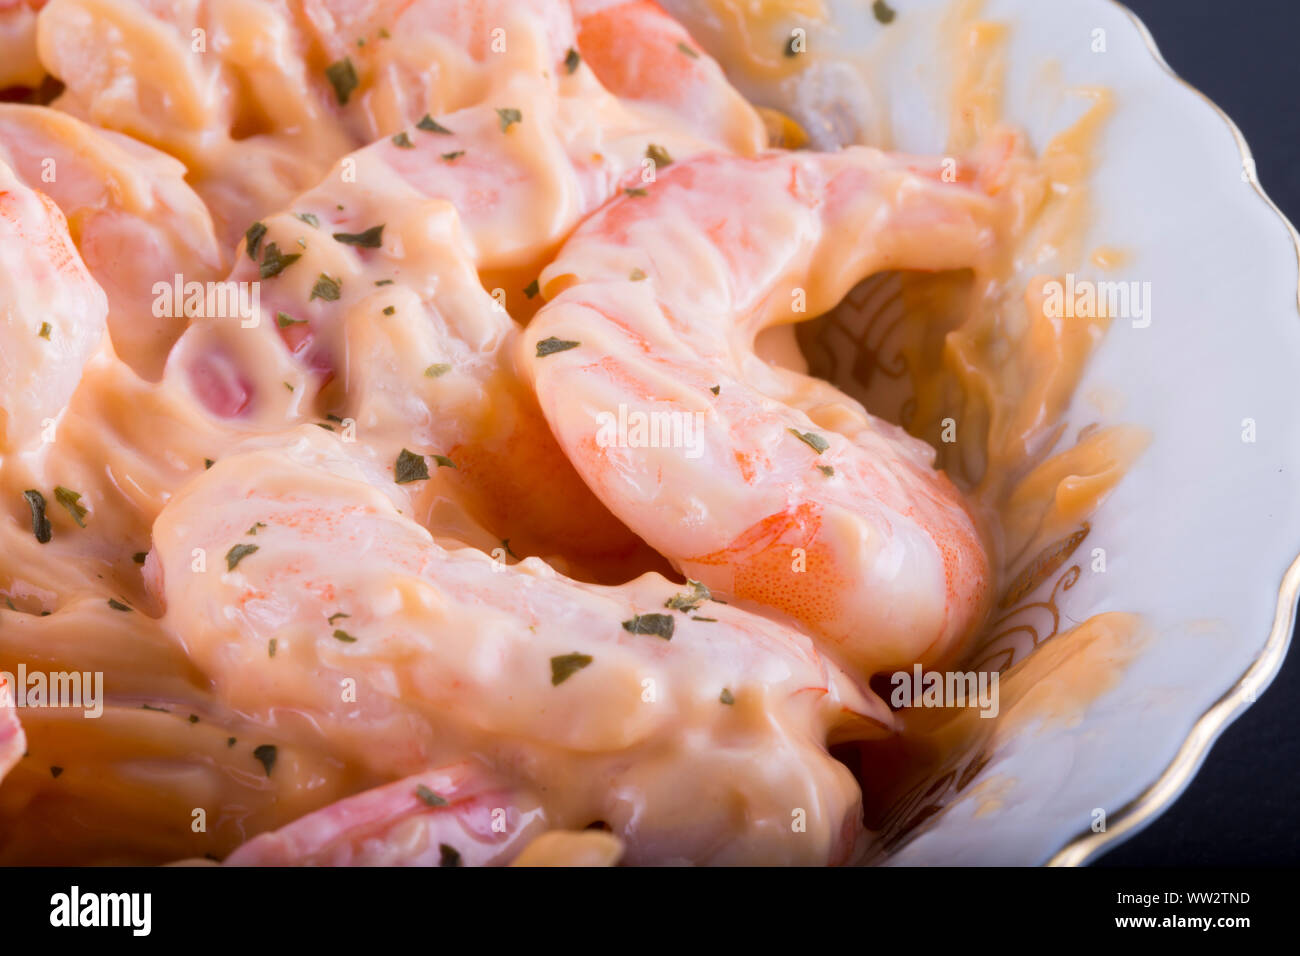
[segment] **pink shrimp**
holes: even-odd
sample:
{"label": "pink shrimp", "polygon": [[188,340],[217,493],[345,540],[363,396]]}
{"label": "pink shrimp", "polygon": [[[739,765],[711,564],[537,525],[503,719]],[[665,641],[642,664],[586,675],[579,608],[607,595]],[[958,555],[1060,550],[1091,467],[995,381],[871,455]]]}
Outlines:
{"label": "pink shrimp", "polygon": [[[520,351],[553,431],[582,476],[611,510],[687,574],[726,594],[789,614],[816,632],[838,656],[863,672],[944,660],[984,613],[989,587],[989,558],[958,490],[933,467],[933,451],[824,383],[759,361],[752,349],[758,331],[830,309],[860,278],[885,269],[951,270],[980,263],[998,217],[995,202],[969,186],[938,182],[910,171],[921,164],[855,147],[834,155],[774,154],[754,159],[708,156],[673,166],[641,195],[618,199],[580,227],[542,277],[543,292],[552,299],[525,332]],[[693,430],[661,442],[628,426],[682,418]]]}
{"label": "pink shrimp", "polygon": [[58,204],[71,225],[75,242],[88,269],[104,290],[109,304],[109,329],[115,352],[139,373],[155,379],[161,371],[165,354],[186,325],[178,302],[172,314],[157,315],[155,282],[161,280],[170,287],[176,275],[184,282],[207,282],[224,274],[225,267],[210,218],[201,200],[184,181],[185,168],[167,155],[121,135],[96,129],[58,111],[32,106],[0,105],[0,155],[29,186],[40,189]]}
{"label": "pink shrimp", "polygon": [[505,863],[545,829],[543,817],[534,800],[500,786],[492,786],[480,769],[466,763],[425,772],[338,801],[311,813],[278,830],[259,835],[233,852],[224,862],[236,866],[294,865],[355,866],[479,866]]}
{"label": "pink shrimp", "polygon": [[104,293],[91,277],[71,241],[63,214],[49,198],[25,186],[8,166],[0,161],[0,280],[8,321],[0,327],[0,454],[34,448],[61,414],[81,378],[83,368],[104,338],[107,308]]}
{"label": "pink shrimp", "polygon": [[733,151],[749,155],[767,146],[767,135],[761,117],[726,79],[719,65],[694,42],[687,31],[653,0],[573,0],[574,12],[578,20],[578,42],[582,55],[603,85],[615,95],[659,110],[686,125],[702,137],[716,139]]}
{"label": "pink shrimp", "polygon": [[[391,780],[478,754],[505,784],[538,795],[550,826],[574,831],[601,820],[626,844],[629,862],[838,862],[850,857],[861,834],[858,784],[825,750],[827,740],[882,736],[893,723],[884,705],[828,661],[797,631],[710,599],[707,591],[648,574],[617,589],[574,583],[532,558],[509,568],[472,549],[446,551],[408,517],[409,499],[390,473],[324,430],[305,426],[287,436],[259,439],[222,459],[175,495],[157,520],[145,574],[165,611],[162,623],[180,642],[222,703],[262,726],[291,720],[342,759]],[[194,554],[207,554],[207,571],[195,573]],[[791,827],[792,816],[807,819],[806,833]]]}

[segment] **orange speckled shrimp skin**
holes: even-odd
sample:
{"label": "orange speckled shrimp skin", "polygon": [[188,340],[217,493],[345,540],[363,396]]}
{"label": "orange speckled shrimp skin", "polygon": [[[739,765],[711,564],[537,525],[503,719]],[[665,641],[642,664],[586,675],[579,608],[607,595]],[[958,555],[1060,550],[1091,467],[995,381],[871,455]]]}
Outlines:
{"label": "orange speckled shrimp skin", "polygon": [[[611,510],[687,574],[728,595],[784,612],[808,625],[841,658],[866,673],[947,659],[985,613],[991,569],[980,535],[955,486],[933,467],[933,451],[824,383],[759,361],[752,348],[759,330],[825,312],[862,278],[885,269],[945,270],[978,265],[992,242],[999,207],[980,190],[915,173],[919,161],[895,159],[873,150],[852,148],[837,154],[770,154],[753,159],[712,155],[676,164],[642,195],[618,199],[580,227],[542,277],[542,289],[555,298],[538,314],[520,345],[520,363],[532,375],[546,418],[575,466]],[[656,444],[602,428],[621,415],[623,421],[683,420],[694,427],[686,440]],[[579,345],[549,353],[538,344],[552,339]]]}

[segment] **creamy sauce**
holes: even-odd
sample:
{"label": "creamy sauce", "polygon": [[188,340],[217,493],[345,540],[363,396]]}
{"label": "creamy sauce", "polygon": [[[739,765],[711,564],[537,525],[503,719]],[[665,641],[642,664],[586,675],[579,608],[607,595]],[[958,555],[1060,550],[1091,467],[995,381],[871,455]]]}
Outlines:
{"label": "creamy sauce", "polygon": [[[734,607],[708,605],[713,623],[682,618],[673,656],[619,625],[680,589],[665,562],[603,507],[560,452],[514,359],[519,327],[564,281],[524,295],[572,229],[610,196],[638,183],[651,142],[680,160],[715,147],[753,154],[765,139],[800,146],[804,132],[778,115],[759,116],[664,24],[661,48],[686,66],[678,101],[561,63],[580,34],[544,2],[497,5],[513,39],[499,57],[474,18],[394,21],[382,2],[375,16],[340,21],[354,5],[309,3],[301,20],[280,4],[211,3],[202,23],[103,0],[54,0],[41,18],[39,62],[68,86],[52,110],[3,112],[15,196],[42,189],[38,159],[55,151],[68,175],[49,188],[97,285],[34,284],[17,296],[24,366],[42,381],[22,408],[0,393],[0,670],[104,672],[105,716],[47,708],[19,711],[27,749],[0,785],[0,863],[139,863],[228,854],[250,838],[432,766],[475,756],[545,802],[518,804],[554,830],[524,848],[519,863],[846,861],[864,849],[841,825],[857,815],[858,784],[820,749],[822,739],[854,740],[885,787],[866,793],[867,824],[883,827],[913,781],[1042,715],[1072,713],[1109,686],[1137,624],[1112,615],[1055,638],[1003,675],[1003,715],[995,725],[950,712],[941,728],[898,720],[801,634]],[[1066,445],[1059,423],[1106,320],[1049,320],[1042,311],[1042,283],[1012,281],[1035,262],[1078,259],[1092,141],[1108,107],[1102,90],[1086,117],[1036,157],[999,125],[1002,27],[969,21],[962,32],[950,151],[990,158],[1016,196],[1000,256],[974,273],[893,277],[908,321],[897,326],[906,373],[852,383],[854,396],[936,446],[942,466],[968,492],[995,559],[995,605],[1034,583],[1059,542],[1077,532],[1141,451],[1146,437],[1121,425],[1094,429]],[[255,219],[268,227],[261,241],[302,258],[262,284],[262,324],[249,330],[237,316],[135,320],[158,279],[259,278],[243,233]],[[792,22],[823,23],[823,3],[713,2],[737,68],[765,78],[796,76],[811,60],[777,54]],[[0,21],[0,51],[14,38],[13,82],[37,82],[25,15]],[[390,628],[379,649],[356,654],[324,625],[348,594],[355,633]],[[583,641],[604,666],[551,687],[546,662]],[[404,448],[451,459],[419,484],[393,485],[393,462]],[[354,99],[341,106],[323,70],[348,55],[361,78]],[[804,364],[790,334],[763,337],[760,356],[783,369]],[[43,489],[52,540],[37,541],[23,491]],[[384,245],[371,250],[325,240],[330,232],[359,233],[383,221]],[[364,703],[345,706],[322,673],[359,679]],[[124,263],[107,252],[125,237],[143,241],[147,256]],[[54,317],[58,361],[40,343],[38,312]],[[225,567],[234,541],[259,547],[237,570]],[[342,280],[338,299],[312,298],[320,276]],[[799,332],[814,372],[843,383]],[[790,807],[808,811],[808,833],[790,839]],[[515,593],[496,587],[490,556],[514,575]],[[430,135],[412,125],[428,112],[454,131]],[[945,417],[961,421],[955,444],[938,438]],[[186,44],[203,25],[210,51],[198,56]],[[646,678],[655,679],[665,703],[644,703]],[[56,485],[81,495],[72,508],[58,503]],[[33,267],[6,260],[5,280]],[[971,660],[997,649],[978,636]],[[506,106],[524,117],[502,131]],[[599,820],[616,835],[582,830]],[[415,148],[388,139],[405,130]]]}

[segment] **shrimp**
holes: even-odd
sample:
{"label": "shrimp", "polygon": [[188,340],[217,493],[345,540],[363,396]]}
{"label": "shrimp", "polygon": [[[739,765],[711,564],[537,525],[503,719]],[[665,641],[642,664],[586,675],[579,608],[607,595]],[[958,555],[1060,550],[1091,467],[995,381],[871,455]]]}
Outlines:
{"label": "shrimp", "polygon": [[508,861],[545,828],[544,818],[534,799],[491,784],[481,770],[467,763],[437,770],[425,771],[345,799],[307,815],[281,829],[255,837],[226,858],[225,865],[247,866],[282,865],[367,866],[484,866]]}
{"label": "shrimp", "polygon": [[767,146],[767,134],[762,118],[726,79],[719,65],[694,42],[687,31],[652,0],[573,0],[574,12],[579,22],[577,39],[582,55],[605,88],[616,95],[667,115],[673,121],[683,122],[699,136],[719,140],[728,149],[748,156]]}
{"label": "shrimp", "polygon": [[177,275],[185,282],[206,282],[220,277],[228,266],[218,246],[211,219],[203,203],[184,181],[185,169],[171,157],[119,134],[98,130],[70,116],[43,107],[0,105],[0,155],[28,185],[41,190],[61,207],[83,261],[106,295],[109,307],[108,326],[115,353],[141,374],[156,379],[162,370],[165,355],[185,327],[178,305],[176,315],[156,314],[156,279],[169,286]]}
{"label": "shrimp", "polygon": [[[520,363],[530,373],[544,413],[567,456],[610,509],[689,576],[728,595],[788,614],[813,630],[840,659],[864,673],[946,659],[979,620],[988,600],[990,565],[981,537],[956,488],[933,468],[933,449],[877,418],[827,384],[762,362],[752,347],[760,330],[826,311],[863,277],[885,269],[951,270],[981,263],[998,222],[996,202],[970,186],[938,182],[912,170],[925,164],[853,147],[838,154],[772,154],[753,159],[709,155],[675,165],[640,195],[618,199],[582,225],[541,277],[542,292],[550,299],[520,340]],[[642,427],[663,421],[686,427],[656,436]]]}
{"label": "shrimp", "polygon": [[[619,589],[579,584],[532,558],[508,567],[471,548],[447,552],[410,518],[405,488],[336,436],[307,425],[287,435],[252,439],[180,490],[159,515],[144,572],[164,614],[161,619],[226,706],[265,726],[292,727],[326,742],[336,756],[392,781],[478,754],[505,784],[538,795],[549,827],[575,831],[601,820],[626,845],[628,862],[840,862],[850,858],[862,838],[857,781],[825,751],[827,740],[872,738],[889,733],[894,720],[882,703],[819,653],[805,635],[649,573]],[[807,820],[806,833],[791,827],[792,816]],[[195,572],[195,555],[206,555],[207,570]]]}
{"label": "shrimp", "polygon": [[[206,2],[181,8],[154,0],[52,0],[41,15],[40,58],[67,87],[57,107],[98,125],[128,134],[175,156],[190,168],[195,189],[210,206],[219,233],[232,247],[245,227],[316,183],[335,161],[365,144],[399,133],[428,114],[443,115],[477,105],[513,109],[522,105],[503,96],[509,86],[525,82],[561,99],[584,100],[597,80],[580,62],[573,13],[567,0],[383,0],[374,4],[345,0],[265,3],[251,19],[242,4]],[[685,130],[717,146],[752,151],[765,144],[757,113],[731,89],[718,66],[699,50],[693,59],[671,46],[673,74],[681,81],[671,88],[659,74],[668,58],[661,48],[677,36],[665,15],[658,11],[645,58],[611,73],[600,45],[614,29],[603,25],[587,46],[624,95],[657,103],[656,119],[680,118]],[[205,38],[201,56],[191,49],[196,33]],[[642,10],[633,25],[637,31],[648,21]],[[636,43],[626,37],[619,45],[626,52]]]}
{"label": "shrimp", "polygon": [[63,214],[48,197],[25,186],[8,165],[0,161],[0,279],[4,292],[4,322],[0,326],[0,458],[39,447],[61,415],[81,378],[83,367],[99,348],[105,332],[107,308],[105,295],[86,269],[71,240]]}
{"label": "shrimp", "polygon": [[[584,100],[559,100],[520,83],[502,88],[519,115],[505,123],[496,107],[476,107],[437,119],[438,131],[413,126],[397,140],[385,139],[341,160],[334,174],[279,213],[252,226],[230,281],[259,286],[261,324],[252,330],[233,320],[197,320],[170,356],[166,378],[187,389],[214,415],[239,427],[267,432],[310,416],[355,420],[359,437],[393,460],[404,446],[440,454],[454,462],[433,484],[453,486],[478,523],[500,532],[473,540],[491,550],[509,538],[511,553],[569,557],[574,575],[612,582],[650,568],[669,570],[663,560],[611,516],[582,482],[551,437],[533,395],[512,369],[517,327],[502,302],[528,309],[527,281],[576,223],[621,187],[637,184],[651,143],[670,156],[696,155],[708,147],[685,133],[657,136],[599,88]],[[479,274],[501,276],[492,296],[482,289]]]}

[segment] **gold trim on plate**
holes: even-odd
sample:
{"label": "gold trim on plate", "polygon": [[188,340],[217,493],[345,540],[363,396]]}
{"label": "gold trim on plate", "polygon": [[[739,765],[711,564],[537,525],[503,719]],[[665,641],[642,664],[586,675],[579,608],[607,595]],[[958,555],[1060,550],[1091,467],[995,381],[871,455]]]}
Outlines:
{"label": "gold trim on plate", "polygon": [[[1221,732],[1262,693],[1280,670],[1288,648],[1295,620],[1297,598],[1300,594],[1300,556],[1296,557],[1282,578],[1272,628],[1262,653],[1233,687],[1196,721],[1171,763],[1150,786],[1114,814],[1104,832],[1086,831],[1070,840],[1045,863],[1049,866],[1079,866],[1089,861],[1142,828],[1172,804],[1193,777]],[[1137,15],[1117,0],[1110,0],[1133,21],[1154,59],[1170,76],[1212,108],[1228,126],[1239,148],[1248,182],[1285,225],[1296,248],[1298,270],[1300,267],[1300,234],[1259,184],[1255,171],[1253,155],[1240,129],[1216,103],[1177,74],[1166,62],[1148,28]],[[1297,286],[1297,308],[1300,313],[1300,282]]]}

